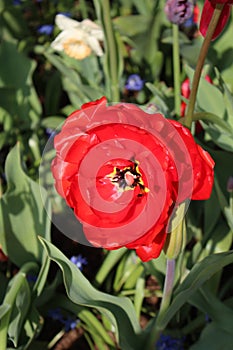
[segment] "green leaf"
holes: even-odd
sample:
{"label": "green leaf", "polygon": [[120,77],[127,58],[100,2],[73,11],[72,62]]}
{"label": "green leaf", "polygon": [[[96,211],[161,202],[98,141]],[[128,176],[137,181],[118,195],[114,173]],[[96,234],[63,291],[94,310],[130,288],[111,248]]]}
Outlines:
{"label": "green leaf", "polygon": [[[173,299],[168,309],[164,313],[159,326],[164,330],[170,321],[175,315],[178,310],[184,305],[201,286],[217,272],[227,265],[233,263],[233,249],[232,251],[216,254],[210,255],[201,261],[196,263],[182,283],[178,287],[175,292]],[[156,322],[155,320],[150,324],[152,325]]]}
{"label": "green leaf", "polygon": [[35,90],[32,77],[34,71],[36,67],[36,63],[32,60],[22,53],[18,51],[17,44],[12,42],[2,41],[0,48],[0,66],[5,68],[0,70],[0,87],[9,89],[9,93],[11,94],[11,98],[16,106],[12,105],[8,102],[1,98],[0,103],[9,113],[10,110],[12,115],[16,114],[19,115],[23,122],[29,115],[33,121],[32,115],[32,111],[34,111],[38,117],[42,112],[42,108]]}
{"label": "green leaf", "polygon": [[[34,347],[31,345],[34,344],[33,339],[36,338],[42,329],[43,325],[43,320],[34,305],[31,305],[31,307],[28,313],[26,321],[24,325],[24,329],[28,340],[24,348],[24,349],[28,349],[28,345],[30,349],[34,350]],[[46,349],[47,350],[47,346]]]}
{"label": "green leaf", "polygon": [[200,113],[195,113],[193,116],[193,121],[202,120],[202,121],[217,125],[222,131],[223,132],[230,134],[233,134],[233,130],[230,124],[229,124],[222,119],[216,115],[212,113],[202,112],[198,112]]}
{"label": "green leaf", "polygon": [[204,231],[206,236],[211,233],[211,232],[218,221],[221,213],[221,211],[216,193],[215,189],[213,189],[209,200],[205,201],[204,206]]}
{"label": "green leaf", "polygon": [[120,32],[122,35],[131,36],[137,35],[137,34],[145,32],[148,28],[148,24],[151,19],[151,17],[150,16],[140,15],[126,15],[128,16],[124,16],[116,17],[113,21],[113,23]]}
{"label": "green leaf", "polygon": [[200,338],[197,342],[197,343],[190,347],[190,350],[205,350],[209,349],[214,350],[228,350],[232,348],[233,340],[233,336],[232,332],[230,333],[223,331],[220,327],[219,329],[219,325],[214,322],[212,322],[206,326],[201,334]]}
{"label": "green leaf", "polygon": [[115,328],[117,338],[121,347],[126,349],[133,350],[139,349],[142,344],[136,334],[140,332],[140,327],[131,301],[127,298],[119,297],[115,297],[99,291],[95,289],[74,264],[67,259],[56,247],[44,239],[41,240],[50,258],[58,264],[62,271],[67,294],[71,301],[77,304],[96,308],[107,317]]}
{"label": "green leaf", "polygon": [[26,279],[24,279],[19,291],[17,294],[11,313],[11,320],[8,329],[8,335],[10,339],[13,343],[15,347],[17,347],[22,328],[28,312],[30,306],[31,298],[30,288]]}
{"label": "green leaf", "polygon": [[[0,200],[0,244],[2,245],[4,253],[9,256],[10,260],[18,266],[20,266],[29,261],[34,261],[41,262],[43,250],[36,236],[40,235],[49,238],[50,234],[50,219],[46,212],[50,213],[50,204],[45,190],[39,186],[36,182],[32,181],[22,170],[20,156],[19,144],[17,144],[8,155],[5,166],[5,170],[7,181],[7,190]],[[44,202],[41,200],[43,195]]]}
{"label": "green leaf", "polygon": [[200,309],[203,313],[208,315],[212,321],[213,321],[217,324],[219,328],[231,334],[232,333],[233,315],[233,310],[224,303],[217,297],[213,294],[212,289],[211,291],[205,286],[201,288],[190,298],[189,303]]}
{"label": "green leaf", "polygon": [[2,305],[0,307],[1,318],[0,329],[0,343],[2,347],[4,350],[6,349],[7,339],[7,334],[11,316],[17,297],[20,292],[21,288],[25,289],[26,277],[25,273],[24,273],[20,271],[10,280]]}
{"label": "green leaf", "polygon": [[136,285],[134,300],[134,303],[136,312],[138,319],[140,319],[141,311],[142,306],[145,294],[144,292],[145,290],[145,280],[144,276],[142,276],[138,278]]}
{"label": "green leaf", "polygon": [[48,128],[55,129],[61,125],[63,123],[64,123],[65,118],[63,117],[55,116],[51,116],[53,117],[47,117],[41,120],[41,126],[45,128]]}
{"label": "green leaf", "polygon": [[[223,118],[226,108],[223,95],[219,89],[215,86],[206,81],[203,77],[200,80],[197,97],[197,105],[199,109],[199,110],[217,115],[219,118]],[[190,67],[186,66],[186,71],[188,75],[190,80],[192,81],[193,76],[194,72]]]}
{"label": "green leaf", "polygon": [[0,319],[4,319],[3,318],[9,311],[11,307],[11,305],[6,303],[2,304],[0,306]]}
{"label": "green leaf", "polygon": [[222,211],[231,230],[233,231],[233,220],[232,209],[228,203],[225,197],[223,192],[222,191],[218,182],[216,178],[214,184],[219,201],[219,204]]}
{"label": "green leaf", "polygon": [[124,284],[124,289],[132,289],[136,287],[136,284],[138,280],[144,271],[144,268],[142,264],[138,264],[137,266],[136,264],[132,270],[132,272],[126,280]]}

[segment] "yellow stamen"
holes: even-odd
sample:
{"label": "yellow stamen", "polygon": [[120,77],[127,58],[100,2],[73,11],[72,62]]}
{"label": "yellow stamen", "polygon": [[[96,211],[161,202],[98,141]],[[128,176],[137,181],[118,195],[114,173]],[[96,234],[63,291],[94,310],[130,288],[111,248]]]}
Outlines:
{"label": "yellow stamen", "polygon": [[69,56],[76,59],[81,60],[87,57],[91,54],[91,48],[84,42],[83,41],[71,38],[69,39],[67,39],[63,44],[64,52]]}

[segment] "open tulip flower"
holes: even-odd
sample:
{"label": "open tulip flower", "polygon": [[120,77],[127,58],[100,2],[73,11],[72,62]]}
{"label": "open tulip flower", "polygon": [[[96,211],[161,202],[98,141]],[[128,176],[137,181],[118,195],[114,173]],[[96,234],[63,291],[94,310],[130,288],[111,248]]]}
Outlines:
{"label": "open tulip flower", "polygon": [[100,41],[103,41],[104,37],[102,29],[96,24],[92,21],[88,19],[79,22],[59,13],[55,18],[55,23],[62,31],[51,44],[52,48],[57,51],[63,51],[69,56],[81,60],[89,56],[92,52],[99,56],[103,56],[103,51],[100,44]]}
{"label": "open tulip flower", "polygon": [[213,169],[214,163],[209,154],[196,144],[189,130],[176,121],[166,120],[162,114],[148,114],[135,105],[122,103],[107,106],[105,96],[99,100],[85,104],[68,117],[59,134],[55,136],[54,143],[57,155],[52,164],[52,172],[55,179],[55,185],[58,192],[66,201],[69,207],[73,208],[75,215],[83,225],[84,232],[89,242],[95,246],[110,249],[115,249],[125,246],[130,249],[134,249],[143,262],[158,257],[165,243],[169,219],[175,207],[188,199],[207,199],[210,195],[213,183]]}
{"label": "open tulip flower", "polygon": [[200,31],[203,36],[205,36],[214,12],[214,10],[217,4],[222,4],[224,5],[222,11],[218,24],[212,37],[212,40],[216,39],[221,33],[223,30],[229,18],[231,9],[231,5],[233,4],[233,0],[205,0],[200,22]]}

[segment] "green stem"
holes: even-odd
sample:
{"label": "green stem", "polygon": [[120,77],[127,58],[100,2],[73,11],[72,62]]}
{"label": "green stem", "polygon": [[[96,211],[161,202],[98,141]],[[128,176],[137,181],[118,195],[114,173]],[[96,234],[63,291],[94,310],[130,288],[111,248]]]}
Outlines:
{"label": "green stem", "polygon": [[181,99],[180,96],[180,63],[179,44],[179,30],[178,25],[174,24],[172,25],[173,37],[173,67],[174,87],[174,97],[175,111],[175,115],[179,116],[180,114]]}
{"label": "green stem", "polygon": [[111,95],[111,102],[119,102],[120,97],[119,92],[118,69],[118,56],[116,40],[113,29],[110,12],[110,7],[109,0],[103,0],[101,1],[102,5],[102,9],[103,21],[105,32],[106,47],[107,51],[106,53],[107,57],[107,61],[109,77],[108,78],[110,87]]}
{"label": "green stem", "polygon": [[187,111],[184,120],[184,125],[185,125],[189,128],[191,128],[193,112],[194,112],[195,105],[198,89],[199,83],[201,76],[202,71],[204,64],[208,51],[211,41],[219,20],[224,4],[217,4],[212,17],[205,36],[199,55],[194,75],[192,85]]}
{"label": "green stem", "polygon": [[158,314],[150,335],[149,344],[149,349],[152,349],[151,350],[155,348],[155,344],[159,338],[164,328],[163,321],[164,314],[165,314],[170,304],[173,288],[175,273],[175,259],[167,259],[166,273],[162,300]]}

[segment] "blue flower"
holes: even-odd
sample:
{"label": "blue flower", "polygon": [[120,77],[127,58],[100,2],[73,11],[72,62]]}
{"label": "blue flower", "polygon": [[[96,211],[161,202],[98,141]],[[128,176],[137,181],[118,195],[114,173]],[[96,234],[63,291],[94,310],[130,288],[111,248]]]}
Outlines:
{"label": "blue flower", "polygon": [[64,325],[65,331],[67,332],[71,330],[76,328],[77,324],[80,322],[79,319],[75,319],[71,317],[70,317],[66,319],[61,320],[63,321],[62,322]]}
{"label": "blue flower", "polygon": [[87,265],[88,261],[87,263],[87,259],[80,254],[77,256],[72,256],[70,259],[71,262],[75,264],[80,271],[84,270],[83,269],[83,265]]}
{"label": "blue flower", "polygon": [[183,347],[184,339],[182,338],[174,338],[169,335],[164,335],[162,334],[156,344],[155,349],[158,350],[182,350],[185,348]]}
{"label": "blue flower", "polygon": [[37,278],[37,276],[32,274],[28,274],[27,277],[27,281],[30,282],[36,282]]}
{"label": "blue flower", "polygon": [[49,138],[50,137],[54,137],[56,135],[56,131],[54,129],[50,128],[46,128],[46,130],[45,131]]}
{"label": "blue flower", "polygon": [[21,5],[22,4],[21,0],[13,0],[12,3],[14,6]]}
{"label": "blue flower", "polygon": [[144,82],[138,74],[133,74],[128,77],[128,78],[125,85],[125,88],[130,91],[138,91],[142,90],[143,86],[144,86]]}
{"label": "blue flower", "polygon": [[58,14],[61,14],[67,17],[71,18],[71,13],[69,12],[58,12]]}
{"label": "blue flower", "polygon": [[61,312],[61,309],[59,308],[54,308],[56,309],[52,309],[48,310],[48,314],[47,312],[48,317],[52,318],[54,320],[59,320],[57,321],[63,322],[63,316]]}
{"label": "blue flower", "polygon": [[51,24],[44,24],[46,25],[42,25],[38,27],[37,32],[40,34],[51,35],[51,34],[53,31],[54,26]]}

